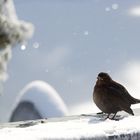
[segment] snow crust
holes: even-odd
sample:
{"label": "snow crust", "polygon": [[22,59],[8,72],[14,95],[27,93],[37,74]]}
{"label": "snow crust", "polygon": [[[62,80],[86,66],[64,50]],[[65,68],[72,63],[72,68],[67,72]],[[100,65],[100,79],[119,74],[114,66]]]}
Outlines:
{"label": "snow crust", "polygon": [[0,129],[0,139],[22,139],[31,140],[50,139],[68,139],[95,138],[100,140],[104,140],[112,136],[118,136],[118,138],[123,134],[128,134],[122,139],[126,140],[130,137],[133,139],[139,137],[136,134],[140,132],[140,127],[139,122],[140,124],[140,118],[139,116],[133,117],[129,116],[120,121],[110,120],[109,119],[105,120],[97,117],[78,117],[74,119],[70,119],[58,121],[49,121],[43,124],[40,124],[32,126],[25,128],[6,128]]}

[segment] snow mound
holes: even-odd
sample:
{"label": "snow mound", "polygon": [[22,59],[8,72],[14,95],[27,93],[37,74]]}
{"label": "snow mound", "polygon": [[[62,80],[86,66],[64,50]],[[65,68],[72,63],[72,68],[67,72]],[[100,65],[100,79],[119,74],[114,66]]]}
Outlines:
{"label": "snow mound", "polygon": [[[12,115],[16,116],[15,115],[15,111],[16,111],[18,117],[20,112],[21,114],[22,112],[21,118],[16,118],[19,120],[26,120],[29,118],[24,118],[25,115],[28,116],[28,115],[30,116],[29,119],[34,119],[33,115],[32,114],[32,118],[30,113],[34,114],[33,113],[40,115],[35,119],[41,118],[58,117],[64,116],[68,114],[68,112],[65,104],[59,95],[55,90],[55,89],[45,82],[41,81],[33,81],[24,88],[19,95],[16,100],[16,102],[14,106],[14,108],[11,115],[10,116],[11,119]],[[21,104],[25,106],[21,107]],[[13,121],[17,121],[16,119]],[[28,109],[31,108],[33,108],[32,109]],[[31,110],[33,111],[31,112],[30,110]],[[27,113],[29,114],[25,114],[26,113]]]}

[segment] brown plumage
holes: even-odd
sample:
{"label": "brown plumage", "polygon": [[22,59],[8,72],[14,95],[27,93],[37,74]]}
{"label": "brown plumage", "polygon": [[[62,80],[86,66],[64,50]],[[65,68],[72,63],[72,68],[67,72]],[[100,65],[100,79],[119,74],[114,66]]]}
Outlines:
{"label": "brown plumage", "polygon": [[103,112],[108,114],[108,118],[111,113],[113,113],[115,115],[111,118],[113,119],[118,111],[122,111],[123,110],[130,114],[134,115],[134,114],[131,108],[129,107],[133,104],[140,103],[140,100],[138,99],[133,98],[128,92],[125,87],[118,83],[113,80],[112,79],[107,73],[102,72],[98,74],[97,80],[94,88],[93,95],[93,99],[98,108]]}

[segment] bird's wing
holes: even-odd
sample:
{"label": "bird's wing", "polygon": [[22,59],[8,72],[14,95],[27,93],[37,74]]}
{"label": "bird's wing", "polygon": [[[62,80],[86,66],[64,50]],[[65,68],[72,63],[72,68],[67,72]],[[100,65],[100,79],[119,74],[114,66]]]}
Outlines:
{"label": "bird's wing", "polygon": [[113,83],[108,86],[108,87],[110,91],[110,93],[114,94],[114,96],[116,96],[123,100],[123,101],[127,102],[131,104],[135,103],[135,99],[131,96],[124,86],[123,86],[120,84],[113,81]]}

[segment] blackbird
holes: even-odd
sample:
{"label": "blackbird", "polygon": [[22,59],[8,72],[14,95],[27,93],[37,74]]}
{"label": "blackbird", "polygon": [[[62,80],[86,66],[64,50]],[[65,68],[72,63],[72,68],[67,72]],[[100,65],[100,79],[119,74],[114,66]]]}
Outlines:
{"label": "blackbird", "polygon": [[130,114],[134,115],[134,114],[131,108],[129,107],[133,104],[140,103],[140,100],[135,98],[130,95],[124,86],[116,82],[110,77],[108,73],[101,72],[100,74],[99,72],[96,83],[94,87],[93,95],[93,99],[98,108],[104,113],[106,113],[108,114],[107,118],[109,118],[110,114],[112,113],[114,114],[112,118],[110,119],[114,119],[118,111],[122,111],[122,110]]}

